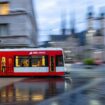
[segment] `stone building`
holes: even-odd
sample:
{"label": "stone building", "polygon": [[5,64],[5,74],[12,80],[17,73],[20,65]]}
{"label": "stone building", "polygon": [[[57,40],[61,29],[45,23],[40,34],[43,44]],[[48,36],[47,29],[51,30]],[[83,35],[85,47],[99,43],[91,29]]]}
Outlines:
{"label": "stone building", "polygon": [[[93,13],[91,12],[89,12],[88,15],[88,25],[86,35],[86,43],[85,50],[86,54],[84,54],[88,56],[86,57],[94,57],[96,54],[98,59],[98,55],[102,55],[99,57],[102,61],[105,61],[105,52],[104,54],[105,50],[105,46],[104,48],[105,44],[105,22],[104,24],[105,20],[104,11],[103,13],[99,13],[101,14],[97,17],[94,17]],[[94,24],[97,22],[99,24]],[[98,28],[93,27],[95,26]]]}
{"label": "stone building", "polygon": [[33,1],[31,0],[0,0],[0,48],[11,47],[35,47],[37,44],[37,27],[35,17],[33,5]]}

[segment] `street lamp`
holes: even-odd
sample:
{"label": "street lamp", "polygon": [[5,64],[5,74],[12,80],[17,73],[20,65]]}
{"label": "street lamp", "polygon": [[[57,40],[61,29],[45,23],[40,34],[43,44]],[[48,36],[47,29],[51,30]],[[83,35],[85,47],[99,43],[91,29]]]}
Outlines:
{"label": "street lamp", "polygon": [[[34,34],[35,31],[37,34],[37,29],[34,16],[29,12],[22,8],[18,8],[16,9],[10,10],[10,14],[14,14],[18,15],[25,14],[29,17],[32,27],[30,28],[32,28],[31,33],[31,35],[35,35]],[[34,47],[35,40],[34,42],[34,40],[31,36],[31,40],[33,41],[33,43],[32,47]]]}

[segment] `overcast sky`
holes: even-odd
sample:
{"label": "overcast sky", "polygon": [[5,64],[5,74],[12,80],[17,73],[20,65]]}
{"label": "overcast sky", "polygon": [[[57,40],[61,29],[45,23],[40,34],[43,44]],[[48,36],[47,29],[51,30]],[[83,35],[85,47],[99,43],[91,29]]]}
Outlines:
{"label": "overcast sky", "polygon": [[86,19],[87,7],[91,5],[94,6],[95,17],[96,16],[99,14],[100,9],[104,8],[105,6],[105,0],[33,0],[34,2],[35,7],[36,11],[38,27],[40,31],[39,32],[40,35],[45,37],[42,38],[42,37],[39,38],[39,42],[40,41],[48,40],[48,35],[51,34],[60,34],[60,33],[62,14],[65,15],[66,23],[66,28],[70,28],[70,25],[71,13],[75,13],[76,23],[76,31],[78,31],[78,32],[86,29]]}

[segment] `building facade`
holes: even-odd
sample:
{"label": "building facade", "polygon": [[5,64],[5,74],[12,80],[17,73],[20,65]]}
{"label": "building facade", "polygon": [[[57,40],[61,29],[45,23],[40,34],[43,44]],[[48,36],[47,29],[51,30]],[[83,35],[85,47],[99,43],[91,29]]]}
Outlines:
{"label": "building facade", "polygon": [[0,0],[0,48],[11,47],[35,47],[37,43],[37,27],[35,17],[33,6],[32,0]]}
{"label": "building facade", "polygon": [[[86,35],[86,44],[85,49],[86,55],[85,53],[86,57],[92,57],[98,59],[102,59],[100,60],[105,61],[105,20],[104,11],[103,13],[99,13],[101,14],[97,17],[94,17],[92,12],[88,13],[88,23]],[[94,24],[97,22],[99,24]]]}

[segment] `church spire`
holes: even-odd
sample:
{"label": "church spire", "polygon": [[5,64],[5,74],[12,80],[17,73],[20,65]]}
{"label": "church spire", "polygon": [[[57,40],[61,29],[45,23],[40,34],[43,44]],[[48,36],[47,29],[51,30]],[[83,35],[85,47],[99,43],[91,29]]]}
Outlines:
{"label": "church spire", "polygon": [[87,18],[88,16],[88,29],[92,29],[93,27],[93,23],[94,19],[93,14],[94,13],[93,10],[94,9],[93,6],[89,6],[88,9]]}
{"label": "church spire", "polygon": [[74,35],[75,31],[75,15],[74,10],[70,15],[71,19],[70,20],[70,30],[72,35]]}
{"label": "church spire", "polygon": [[70,30],[72,37],[77,38],[76,34],[75,33],[75,26],[76,22],[75,15],[75,11],[72,11],[70,14]]}
{"label": "church spire", "polygon": [[66,21],[65,14],[63,12],[61,15],[61,29],[62,35],[65,35],[66,33]]}

